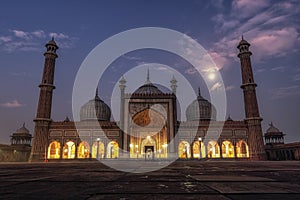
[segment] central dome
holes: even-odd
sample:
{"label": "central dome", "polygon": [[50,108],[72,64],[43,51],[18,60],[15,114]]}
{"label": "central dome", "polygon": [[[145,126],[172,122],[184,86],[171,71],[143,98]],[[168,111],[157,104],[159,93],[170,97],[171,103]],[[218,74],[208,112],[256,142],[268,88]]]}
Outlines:
{"label": "central dome", "polygon": [[214,106],[207,100],[202,97],[200,93],[200,89],[199,88],[199,93],[197,99],[192,102],[187,108],[186,111],[186,115],[187,121],[191,121],[208,120],[216,120],[216,110]]}
{"label": "central dome", "polygon": [[145,84],[139,87],[133,94],[134,95],[138,94],[147,95],[152,95],[163,94],[163,92],[156,87],[150,80],[149,71],[149,70],[148,68],[147,74],[147,78]]}
{"label": "central dome", "polygon": [[133,94],[139,94],[150,95],[163,94],[163,92],[159,90],[156,86],[151,83],[147,84],[145,84],[138,88]]}
{"label": "central dome", "polygon": [[106,121],[110,121],[111,113],[111,111],[109,107],[104,101],[99,98],[98,93],[97,91],[95,97],[95,98],[91,100],[82,106],[80,110],[80,121],[91,120]]}

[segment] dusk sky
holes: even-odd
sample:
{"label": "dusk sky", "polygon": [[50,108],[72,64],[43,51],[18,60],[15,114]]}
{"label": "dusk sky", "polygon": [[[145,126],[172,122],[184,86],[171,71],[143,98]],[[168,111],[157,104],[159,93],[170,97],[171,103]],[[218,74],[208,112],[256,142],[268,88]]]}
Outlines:
{"label": "dusk sky", "polygon": [[[243,93],[240,87],[241,83],[241,70],[236,47],[242,36],[251,44],[250,49],[252,53],[252,65],[257,86],[257,94],[261,117],[263,118],[263,133],[267,129],[270,122],[286,134],[285,141],[289,142],[300,141],[300,22],[300,3],[296,0],[279,1],[263,0],[255,0],[175,1],[143,1],[139,0],[120,1],[11,1],[1,1],[0,14],[0,143],[9,143],[9,136],[25,122],[32,135],[34,125],[33,120],[36,114],[39,91],[38,86],[41,80],[44,61],[45,44],[54,36],[55,40],[59,46],[55,72],[55,86],[52,110],[52,120],[61,121],[68,115],[72,120],[72,90],[76,74],[81,64],[90,51],[107,38],[126,30],[143,27],[159,27],[171,29],[184,33],[194,39],[206,49],[214,60],[223,78],[227,95],[227,113],[234,120],[244,120],[244,112]],[[189,69],[188,64],[169,53],[152,50],[129,52],[114,62],[113,66],[99,85],[100,96],[109,104],[109,93],[114,87],[120,73],[125,73],[131,66],[151,62],[161,63],[175,68],[186,76],[195,80],[193,86],[196,91],[200,85],[204,97],[208,99],[208,90],[200,79],[193,79],[194,71]],[[150,74],[155,75],[155,69],[150,69]],[[141,82],[146,80],[146,69]]]}

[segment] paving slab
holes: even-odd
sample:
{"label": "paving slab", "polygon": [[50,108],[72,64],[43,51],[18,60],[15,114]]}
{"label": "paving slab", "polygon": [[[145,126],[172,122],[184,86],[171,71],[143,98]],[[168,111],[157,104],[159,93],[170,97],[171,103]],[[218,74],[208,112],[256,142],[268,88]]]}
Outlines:
{"label": "paving slab", "polygon": [[[287,161],[281,162],[262,162],[244,161],[240,162],[216,161],[209,161],[205,162],[192,160],[190,161],[177,161],[166,167],[159,170],[146,173],[134,173],[118,171],[98,162],[77,162],[55,163],[5,163],[0,164],[0,199],[115,199],[217,199],[300,199],[300,162],[295,161],[291,162]],[[152,163],[150,167],[155,165],[157,163]]]}

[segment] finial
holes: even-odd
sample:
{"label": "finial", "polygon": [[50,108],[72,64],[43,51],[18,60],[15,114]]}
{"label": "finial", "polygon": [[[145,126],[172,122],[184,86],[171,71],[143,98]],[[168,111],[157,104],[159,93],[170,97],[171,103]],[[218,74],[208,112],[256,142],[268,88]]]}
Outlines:
{"label": "finial", "polygon": [[151,83],[150,78],[149,72],[149,68],[148,66],[147,73],[147,78],[145,84],[150,84]]}
{"label": "finial", "polygon": [[54,36],[52,34],[52,39],[50,40],[54,41]]}
{"label": "finial", "polygon": [[25,127],[25,122],[23,122],[23,127]]}
{"label": "finial", "polygon": [[242,33],[242,40],[244,40],[243,35]]}
{"label": "finial", "polygon": [[99,97],[98,94],[98,85],[96,89],[95,97]]}
{"label": "finial", "polygon": [[177,83],[177,81],[174,76],[173,74],[171,81],[171,83]]}
{"label": "finial", "polygon": [[200,86],[199,88],[198,86],[198,96],[201,96]]}
{"label": "finial", "polygon": [[273,125],[272,120],[269,125],[269,126],[273,127]]}

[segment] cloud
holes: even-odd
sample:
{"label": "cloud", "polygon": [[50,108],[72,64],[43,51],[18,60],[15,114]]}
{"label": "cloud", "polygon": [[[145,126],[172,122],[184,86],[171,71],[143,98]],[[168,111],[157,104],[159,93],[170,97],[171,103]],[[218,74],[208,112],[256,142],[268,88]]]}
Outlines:
{"label": "cloud", "polygon": [[39,38],[45,38],[46,36],[45,32],[42,30],[38,30],[33,32],[32,31],[32,35],[33,35]]}
{"label": "cloud", "polygon": [[0,42],[6,42],[4,43],[9,42],[12,40],[10,36],[0,36]]}
{"label": "cloud", "polygon": [[48,36],[54,36],[60,48],[71,48],[74,46],[74,42],[78,39],[77,38],[69,36],[69,35],[62,33],[53,33],[55,32],[47,33],[43,30],[27,31],[15,29],[9,29],[8,32],[11,35],[6,35],[0,36],[0,50],[8,52],[21,51],[41,51],[46,41],[44,40]]}
{"label": "cloud", "polygon": [[226,55],[223,55],[219,52],[215,52],[217,51],[210,50],[209,53],[211,57],[215,63],[218,69],[221,69],[228,64],[228,58],[227,60]]}
{"label": "cloud", "polygon": [[255,73],[261,73],[266,71],[266,69],[264,68],[259,69],[255,70]]}
{"label": "cloud", "polygon": [[235,89],[235,86],[234,85],[230,85],[226,87],[225,90],[228,91]]}
{"label": "cloud", "polygon": [[223,85],[219,82],[215,83],[210,89],[210,91],[213,91],[218,89],[222,87]]}
{"label": "cloud", "polygon": [[271,91],[272,95],[271,94],[272,99],[279,99],[292,96],[299,95],[300,95],[300,86],[298,85],[294,85],[290,86],[277,88]]}
{"label": "cloud", "polygon": [[25,72],[14,72],[10,74],[13,76],[26,76],[29,74]]}
{"label": "cloud", "polygon": [[50,38],[51,37],[54,37],[56,39],[67,39],[70,37],[67,35],[62,33],[58,33],[53,32],[49,33]]}
{"label": "cloud", "polygon": [[233,0],[232,3],[232,9],[234,14],[239,16],[240,17],[245,18],[250,16],[256,13],[264,8],[268,7],[270,5],[270,1],[268,0]]}
{"label": "cloud", "polygon": [[68,48],[73,48],[75,41],[79,38],[69,36],[69,35],[62,33],[51,32],[50,34],[49,32],[49,35],[50,37],[54,37],[55,41],[57,41],[58,46],[61,48],[70,49]]}
{"label": "cloud", "polygon": [[11,30],[11,32],[13,32],[15,36],[20,38],[27,39],[29,38],[29,34],[23,31],[19,30]]}
{"label": "cloud", "polygon": [[250,38],[252,44],[254,48],[253,48],[260,59],[264,57],[265,56],[280,56],[285,55],[287,51],[293,47],[299,36],[299,34],[296,28],[292,27],[287,27],[285,28],[273,30],[265,30],[255,31],[251,34],[252,38]]}
{"label": "cloud", "polygon": [[[295,20],[295,17],[299,17],[300,8],[296,1],[278,2],[271,3],[270,1],[235,0],[232,3],[232,11],[229,15],[228,12],[219,13],[210,19],[215,23],[215,32],[221,35],[220,39],[214,42],[213,46],[210,51],[218,58],[217,65],[230,66],[233,61],[237,59],[237,49],[233,48],[239,43],[242,34],[245,38],[251,45],[251,51],[255,52],[254,61],[261,61],[273,57],[280,57],[290,53],[296,53],[300,50],[296,48],[300,43],[300,33],[299,26]],[[241,15],[247,15],[246,18],[239,16]]]}
{"label": "cloud", "polygon": [[134,56],[123,55],[120,57],[127,59],[127,60],[140,61],[142,60],[142,58]]}
{"label": "cloud", "polygon": [[0,103],[1,107],[10,108],[14,108],[23,107],[26,105],[21,103],[17,100],[13,100],[8,102],[2,103],[1,104]]}
{"label": "cloud", "polygon": [[281,66],[277,67],[275,67],[271,68],[271,71],[284,71],[285,69],[285,67]]}
{"label": "cloud", "polygon": [[296,73],[293,78],[294,81],[300,81],[300,73]]}

